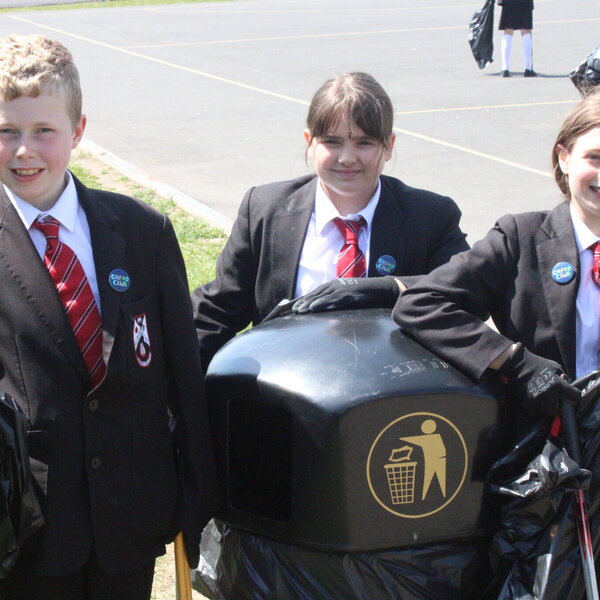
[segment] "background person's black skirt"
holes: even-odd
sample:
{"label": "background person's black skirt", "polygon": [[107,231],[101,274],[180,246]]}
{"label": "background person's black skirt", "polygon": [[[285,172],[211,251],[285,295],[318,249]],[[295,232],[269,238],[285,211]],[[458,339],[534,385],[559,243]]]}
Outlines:
{"label": "background person's black skirt", "polygon": [[533,25],[532,20],[533,0],[503,0],[499,26],[499,30],[512,29],[532,29]]}

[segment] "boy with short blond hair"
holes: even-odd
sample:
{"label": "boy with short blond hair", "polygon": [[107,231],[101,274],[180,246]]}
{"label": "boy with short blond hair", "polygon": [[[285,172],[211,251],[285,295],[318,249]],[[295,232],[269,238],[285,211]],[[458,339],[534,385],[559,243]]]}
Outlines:
{"label": "boy with short blond hair", "polygon": [[0,584],[0,600],[101,600],[146,600],[150,597],[155,559],[178,530],[183,529],[191,565],[196,564],[200,531],[215,510],[218,498],[206,411],[203,382],[183,260],[169,219],[144,204],[122,195],[86,188],[67,169],[71,151],[79,144],[85,128],[78,73],[68,50],[60,43],[41,36],[12,36],[0,39],[0,390],[13,396],[30,421],[28,437],[31,466],[46,524],[21,550],[15,569]]}

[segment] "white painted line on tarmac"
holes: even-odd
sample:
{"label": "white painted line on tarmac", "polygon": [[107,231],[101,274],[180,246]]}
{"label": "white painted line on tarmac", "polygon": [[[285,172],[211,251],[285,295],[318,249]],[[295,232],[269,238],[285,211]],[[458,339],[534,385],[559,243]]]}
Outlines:
{"label": "white painted line on tarmac", "polygon": [[[160,44],[134,45],[123,46],[122,48],[131,49],[141,49],[158,48],[203,46],[248,43],[275,41],[327,38],[342,37],[365,36],[372,36],[403,33],[417,33],[441,31],[465,30],[465,25],[457,25],[455,26],[423,27],[417,28],[388,29],[368,31],[359,31],[296,35],[247,38],[185,42],[177,42]],[[540,24],[559,24],[600,21],[600,18],[593,18],[589,19],[579,19],[555,21],[537,22],[536,20],[536,25]]]}
{"label": "white painted line on tarmac", "polygon": [[[177,14],[201,13],[218,14],[253,14],[303,14],[314,13],[318,14],[377,13],[402,12],[429,11],[438,11],[444,9],[469,9],[475,11],[481,8],[481,4],[472,2],[463,4],[429,5],[424,6],[398,7],[324,8],[325,7],[313,8],[242,8],[238,5],[232,6],[214,5],[210,4],[196,5],[188,4],[183,7],[174,8],[170,6],[156,7],[140,7],[146,12],[167,12]],[[555,2],[564,0],[538,0],[538,3],[544,3]],[[321,0],[309,0],[315,3]],[[281,0],[278,4],[285,4]],[[296,0],[290,3],[297,4]]]}
{"label": "white painted line on tarmac", "polygon": [[308,102],[240,82],[180,65],[109,44],[90,38],[39,23],[35,21],[12,15],[10,15],[11,18],[20,21],[45,29],[97,45],[109,49],[152,62],[187,72],[225,83],[233,85],[246,89],[304,105],[308,105]]}
{"label": "white painted line on tarmac", "polygon": [[340,37],[363,36],[373,36],[377,35],[414,32],[427,32],[451,30],[464,30],[466,26],[444,26],[442,27],[410,28],[411,29],[392,29],[368,31],[310,34],[283,36],[264,37],[260,38],[245,38],[224,40],[186,42],[162,44],[124,46],[124,48],[155,48],[187,46],[197,46],[227,44],[273,41]]}
{"label": "white painted line on tarmac", "polygon": [[467,153],[502,164],[539,175],[548,177],[552,177],[551,172],[542,171],[528,167],[524,165],[503,159],[499,157],[477,151],[472,149],[431,137],[406,130],[395,127],[393,131],[432,143],[444,146],[456,150]]}
{"label": "white painted line on tarmac", "polygon": [[537,106],[559,105],[570,104],[576,104],[579,100],[563,100],[559,101],[550,101],[525,103],[505,104],[478,106],[476,106],[440,108],[406,111],[395,111],[394,116],[420,114],[426,114],[448,112],[473,111],[490,110],[509,108],[525,108]]}
{"label": "white painted line on tarmac", "polygon": [[600,18],[579,18],[577,19],[566,19],[554,20],[536,21],[536,28],[538,24],[557,24],[582,23],[595,22],[600,21]]}
{"label": "white painted line on tarmac", "polygon": [[445,6],[432,6],[357,8],[323,8],[309,9],[285,8],[281,9],[269,8],[263,8],[253,9],[234,7],[229,7],[206,5],[198,6],[187,5],[184,11],[166,7],[144,7],[143,10],[150,12],[168,12],[180,14],[199,13],[205,13],[216,14],[225,13],[229,14],[234,10],[235,14],[307,14],[312,13],[321,14],[374,13],[428,11],[432,10],[437,11],[444,9],[456,9],[467,8],[475,10],[481,8],[470,2],[469,4],[449,4]]}

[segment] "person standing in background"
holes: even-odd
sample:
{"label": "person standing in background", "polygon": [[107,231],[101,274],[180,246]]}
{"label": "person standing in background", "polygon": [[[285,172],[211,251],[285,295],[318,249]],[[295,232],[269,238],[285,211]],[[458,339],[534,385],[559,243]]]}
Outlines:
{"label": "person standing in background", "polygon": [[524,77],[536,77],[537,75],[533,68],[533,48],[532,39],[533,19],[532,17],[534,6],[533,0],[497,0],[498,5],[502,7],[501,15],[498,29],[504,32],[501,45],[502,57],[502,77],[511,77],[510,68],[510,62],[514,29],[520,29],[524,64]]}

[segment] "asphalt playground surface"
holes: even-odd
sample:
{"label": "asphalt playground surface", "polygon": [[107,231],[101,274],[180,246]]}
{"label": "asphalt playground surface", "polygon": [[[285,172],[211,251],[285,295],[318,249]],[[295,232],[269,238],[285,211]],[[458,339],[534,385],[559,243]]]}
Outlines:
{"label": "asphalt playground surface", "polygon": [[[89,148],[129,173],[163,187],[199,213],[226,227],[233,221],[245,190],[251,186],[301,175],[311,170],[304,162],[303,128],[308,102],[323,80],[344,72],[359,70],[372,73],[388,91],[395,105],[396,154],[384,171],[414,185],[452,196],[463,210],[463,227],[472,243],[484,235],[499,215],[553,207],[560,199],[550,173],[550,150],[561,120],[580,97],[568,75],[600,41],[600,2],[596,0],[536,0],[534,15],[534,67],[540,77],[524,79],[520,36],[515,34],[510,79],[500,77],[500,32],[495,32],[494,62],[480,71],[467,44],[468,22],[484,1],[438,0],[240,0],[236,1],[129,7],[106,6],[95,8],[0,13],[0,35],[39,33],[61,40],[71,49],[81,74],[88,125],[85,138]],[[495,28],[500,16],[496,7]]]}

